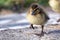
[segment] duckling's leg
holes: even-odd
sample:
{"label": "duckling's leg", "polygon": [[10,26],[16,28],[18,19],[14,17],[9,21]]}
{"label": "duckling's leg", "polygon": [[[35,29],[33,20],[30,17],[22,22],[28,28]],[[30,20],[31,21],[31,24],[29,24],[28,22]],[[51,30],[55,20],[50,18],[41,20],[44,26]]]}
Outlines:
{"label": "duckling's leg", "polygon": [[45,31],[44,33],[43,29],[44,31],[44,25],[40,26],[42,27],[41,34],[39,35],[44,36]]}
{"label": "duckling's leg", "polygon": [[34,29],[33,24],[32,25],[31,23],[30,28]]}
{"label": "duckling's leg", "polygon": [[47,33],[43,31],[44,27],[44,25],[40,26],[42,27],[41,33],[39,34],[34,34],[41,37],[44,36],[44,33]]}

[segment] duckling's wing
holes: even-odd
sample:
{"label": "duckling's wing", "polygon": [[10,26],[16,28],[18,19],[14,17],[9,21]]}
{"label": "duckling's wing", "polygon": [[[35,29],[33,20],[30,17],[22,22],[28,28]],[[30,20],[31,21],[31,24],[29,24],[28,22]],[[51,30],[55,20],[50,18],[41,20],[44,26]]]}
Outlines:
{"label": "duckling's wing", "polygon": [[50,19],[46,13],[44,13],[46,19],[49,20]]}
{"label": "duckling's wing", "polygon": [[38,13],[43,14],[44,14],[44,15],[46,19],[46,20],[50,19],[43,9],[41,8],[39,8],[40,12]]}

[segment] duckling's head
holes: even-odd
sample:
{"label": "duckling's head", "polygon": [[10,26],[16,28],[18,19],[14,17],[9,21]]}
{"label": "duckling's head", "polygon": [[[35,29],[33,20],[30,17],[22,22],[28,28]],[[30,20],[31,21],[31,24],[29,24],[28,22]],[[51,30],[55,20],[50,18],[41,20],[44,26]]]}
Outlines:
{"label": "duckling's head", "polygon": [[30,14],[35,15],[38,8],[38,4],[33,4],[31,5],[32,13]]}
{"label": "duckling's head", "polygon": [[34,4],[31,6],[32,10],[34,10],[39,6],[36,4]]}

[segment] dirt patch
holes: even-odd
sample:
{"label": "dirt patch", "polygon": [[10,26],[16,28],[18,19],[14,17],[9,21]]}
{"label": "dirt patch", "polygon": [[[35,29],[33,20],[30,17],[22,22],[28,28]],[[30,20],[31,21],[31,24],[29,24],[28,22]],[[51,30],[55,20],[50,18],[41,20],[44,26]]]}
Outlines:
{"label": "dirt patch", "polygon": [[[41,32],[41,28],[39,27],[35,29],[26,28],[18,29],[11,29],[1,30],[0,33],[0,40],[60,40],[60,29],[58,29],[60,25],[56,25],[54,26],[48,26],[44,27],[47,28],[43,30],[47,33],[43,35],[45,36],[43,36],[41,37],[34,34],[40,34]],[[55,29],[55,27],[56,27],[56,28]]]}

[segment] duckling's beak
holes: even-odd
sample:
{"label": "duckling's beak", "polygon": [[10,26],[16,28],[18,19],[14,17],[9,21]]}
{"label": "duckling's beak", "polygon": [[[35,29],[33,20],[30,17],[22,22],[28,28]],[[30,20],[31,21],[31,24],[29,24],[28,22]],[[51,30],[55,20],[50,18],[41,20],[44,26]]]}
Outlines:
{"label": "duckling's beak", "polygon": [[33,10],[31,15],[35,15],[35,13],[36,15],[35,10]]}

